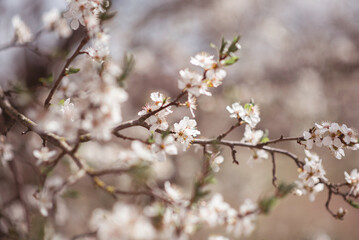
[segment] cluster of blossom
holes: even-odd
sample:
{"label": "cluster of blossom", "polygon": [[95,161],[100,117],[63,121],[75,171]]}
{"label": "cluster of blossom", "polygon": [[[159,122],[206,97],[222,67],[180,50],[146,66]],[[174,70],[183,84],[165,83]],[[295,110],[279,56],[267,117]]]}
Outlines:
{"label": "cluster of blossom", "polygon": [[[260,130],[256,130],[251,128],[250,125],[246,125],[245,128],[244,136],[241,142],[245,143],[249,143],[255,145],[256,145],[259,143],[260,143],[264,136],[264,131]],[[251,166],[254,163],[258,162],[263,159],[268,159],[268,154],[265,150],[261,149],[252,149],[254,153],[248,160],[248,162]]]}
{"label": "cluster of blossom", "polygon": [[51,211],[56,211],[53,215],[55,218],[56,224],[60,225],[64,224],[67,219],[69,215],[66,205],[62,196],[65,192],[67,186],[72,185],[85,175],[85,169],[77,170],[77,171],[68,177],[66,181],[61,177],[56,175],[50,176],[47,178],[42,188],[37,190],[35,186],[28,185],[25,189],[24,192],[30,204],[34,207],[38,209],[42,216],[47,217],[50,215]]}
{"label": "cluster of blossom", "polygon": [[72,29],[77,30],[80,24],[86,27],[90,33],[95,33],[99,32],[100,26],[100,21],[99,16],[106,11],[106,9],[109,5],[109,0],[66,0],[68,4],[68,9],[64,15],[66,18],[71,19],[70,25]]}
{"label": "cluster of blossom", "polygon": [[295,182],[297,187],[295,194],[300,196],[308,193],[310,201],[314,201],[317,193],[323,191],[324,187],[323,181],[328,181],[325,175],[326,173],[323,167],[322,163],[322,159],[320,159],[318,155],[314,154],[307,150],[305,150],[306,157],[304,166],[300,170],[299,179],[301,180]]}
{"label": "cluster of blossom", "polygon": [[251,128],[255,128],[256,125],[260,122],[259,111],[259,107],[252,102],[248,103],[243,106],[241,106],[239,102],[232,103],[232,107],[228,106],[227,105],[227,110],[230,114],[231,119],[232,118],[236,118],[243,121],[248,124]]}
{"label": "cluster of blossom", "polygon": [[84,119],[82,125],[83,129],[91,133],[94,137],[99,139],[108,140],[111,138],[112,130],[116,125],[122,121],[121,106],[120,104],[126,101],[128,97],[127,93],[114,82],[109,82],[100,81],[91,83],[93,88],[89,95],[82,100],[88,99],[89,103],[89,107],[87,109],[82,106],[82,110],[84,113]]}
{"label": "cluster of blossom", "polygon": [[115,204],[112,211],[102,210],[104,209],[96,209],[93,213],[90,222],[90,226],[92,230],[97,231],[97,236],[99,240],[116,239],[155,239],[156,235],[156,230],[151,223],[150,219],[143,215],[139,209],[134,206],[118,202],[120,203]]}
{"label": "cluster of blossom", "polygon": [[[207,225],[211,227],[222,226],[226,226],[227,232],[232,234],[237,237],[244,235],[249,235],[254,229],[254,222],[257,217],[258,206],[248,199],[240,207],[238,211],[232,208],[229,204],[225,202],[220,194],[216,194],[207,202],[203,200],[197,204],[190,207],[190,201],[186,200],[178,189],[167,181],[165,184],[165,192],[168,198],[172,203],[166,206],[157,201],[141,210],[132,205],[121,203],[116,203],[112,211],[97,209],[93,212],[90,222],[90,226],[92,230],[97,231],[97,235],[100,240],[107,239],[117,239],[121,236],[130,239],[179,239],[184,240],[197,231],[200,226]],[[217,239],[213,236],[208,239]]]}
{"label": "cluster of blossom", "polygon": [[[201,74],[191,71],[187,68],[179,72],[181,77],[178,81],[178,87],[183,91],[188,93],[188,99],[185,104],[191,111],[192,116],[194,116],[194,111],[192,111],[196,109],[196,97],[203,95],[211,96],[212,95],[209,91],[209,88],[221,86],[223,80],[226,76],[226,72],[223,68],[225,65],[223,61],[216,61],[213,55],[209,55],[207,52],[202,52],[191,58],[190,63],[203,69],[203,73]],[[238,49],[240,49],[238,42]]]}
{"label": "cluster of blossom", "polygon": [[314,127],[308,131],[304,131],[303,136],[305,141],[306,149],[311,149],[314,143],[319,147],[324,146],[328,147],[333,153],[337,159],[341,159],[344,155],[345,157],[344,148],[354,150],[358,150],[359,148],[358,138],[354,130],[348,127],[344,124],[340,126],[338,123],[323,122],[322,124],[315,124],[315,127]]}
{"label": "cluster of blossom", "polygon": [[[101,26],[101,22],[99,18],[100,14],[104,14],[109,3],[105,0],[74,1],[70,0],[68,3],[68,10],[64,16],[72,19],[71,25],[73,29],[76,29],[80,23],[86,27],[88,36],[92,39],[92,46],[86,50],[90,59],[95,60],[93,63],[89,63],[87,58],[80,58],[77,63],[81,66],[82,71],[76,74],[76,78],[77,86],[72,86],[71,93],[67,92],[67,97],[72,97],[76,104],[76,112],[73,112],[75,117],[71,124],[73,128],[81,129],[90,133],[93,137],[103,140],[110,140],[113,127],[122,121],[121,104],[127,100],[127,94],[123,89],[118,86],[117,80],[122,73],[121,68],[113,61],[109,58],[109,36]],[[71,85],[69,80],[67,85]]]}
{"label": "cluster of blossom", "polygon": [[15,40],[17,44],[25,44],[32,41],[33,37],[32,33],[31,32],[27,25],[26,25],[18,15],[15,15],[12,19],[12,24],[15,30]]}
{"label": "cluster of blossom", "polygon": [[[117,80],[122,73],[121,69],[115,62],[110,59],[108,46],[109,36],[100,27],[95,28],[97,32],[91,31],[87,24],[94,16],[98,21],[98,15],[104,12],[105,1],[69,1],[68,13],[72,14],[72,24],[77,21],[83,22],[87,28],[89,37],[93,40],[93,47],[87,49],[88,56],[78,58],[72,63],[78,67],[78,73],[65,76],[59,90],[56,94],[55,104],[51,105],[50,110],[43,113],[39,111],[32,115],[39,123],[39,128],[44,131],[56,133],[65,137],[70,141],[74,141],[78,137],[78,133],[84,131],[90,133],[95,138],[102,140],[110,140],[113,127],[122,121],[121,104],[127,100],[127,94],[123,89],[118,86]],[[54,20],[58,15],[55,10],[44,15],[45,27],[58,28],[63,25],[63,19]],[[99,20],[97,24],[102,24]],[[98,47],[98,52],[94,46]]]}
{"label": "cluster of blossom", "polygon": [[[73,33],[67,22],[65,18],[64,19],[58,9],[53,9],[43,14],[42,18],[45,29],[49,31],[53,31],[61,37],[66,38],[68,37]],[[19,15],[15,15],[12,19],[12,24],[15,31],[15,42],[18,44],[25,44],[31,42],[33,39],[33,35],[31,31],[27,25],[22,20]]]}
{"label": "cluster of blossom", "polygon": [[[150,126],[150,131],[154,131],[157,129],[163,130],[167,130],[169,126],[167,121],[166,118],[172,112],[169,105],[169,107],[167,107],[162,111],[160,111],[152,115],[145,120]],[[168,98],[166,97],[162,94],[158,92],[152,92],[150,96],[153,102],[153,104],[147,104],[142,108],[144,109],[137,114],[140,116],[144,116],[153,112],[157,110],[162,107],[168,103]]]}
{"label": "cluster of blossom", "polygon": [[[45,113],[36,112],[35,118],[41,131],[57,133],[71,143],[84,133],[89,133],[93,139],[107,141],[111,139],[114,127],[122,121],[121,104],[127,100],[127,93],[116,83],[122,72],[121,68],[111,60],[109,48],[109,36],[101,24],[100,15],[105,13],[109,3],[107,0],[67,0],[68,9],[64,16],[72,21],[70,29],[58,10],[54,9],[44,14],[43,19],[45,29],[54,31],[61,37],[69,37],[71,30],[83,25],[87,31],[85,40],[90,39],[93,44],[82,53],[86,53],[70,63],[80,67],[76,74],[66,73],[52,105]],[[120,149],[115,158],[110,160],[108,166],[96,157],[96,164],[92,164],[87,158],[83,163],[84,169],[78,170],[65,181],[58,177],[48,177],[41,189],[34,194],[34,187],[29,192],[29,203],[38,208],[41,214],[46,217],[51,215],[52,211],[58,211],[54,216],[61,219],[56,222],[64,222],[66,207],[60,196],[66,187],[93,170],[111,167],[131,168],[143,164],[156,164],[155,160],[164,161],[167,155],[178,155],[177,145],[182,145],[184,152],[199,134],[196,121],[186,116],[171,128],[166,118],[172,113],[171,105],[188,107],[193,117],[196,109],[196,98],[202,95],[211,96],[210,88],[220,86],[226,75],[224,66],[232,64],[224,60],[230,55],[232,61],[236,61],[232,53],[236,51],[223,48],[217,62],[209,53],[201,53],[191,58],[190,63],[203,69],[202,74],[187,69],[181,70],[178,85],[183,95],[188,94],[187,102],[183,103],[170,103],[169,98],[158,92],[153,92],[150,97],[153,103],[147,105],[137,114],[150,126],[151,136],[147,141],[132,141],[130,150]],[[225,227],[229,233],[237,237],[249,235],[254,230],[254,223],[260,210],[257,205],[248,199],[236,210],[223,200],[221,194],[216,194],[208,201],[202,200],[198,201],[186,199],[178,189],[167,181],[164,185],[164,191],[155,188],[151,194],[162,196],[167,205],[157,202],[142,209],[130,204],[116,203],[111,211],[96,208],[90,221],[90,229],[96,232],[98,239],[186,239],[204,225],[212,227]],[[339,160],[344,156],[344,148],[359,150],[358,139],[354,131],[345,125],[323,122],[303,134],[307,149],[311,149],[314,143],[318,146],[328,146]],[[309,194],[310,201],[314,201],[316,194],[324,189],[323,182],[327,182],[321,158],[305,149],[305,164],[300,168],[299,181],[296,181],[296,194],[300,195]],[[230,117],[238,120],[238,126],[245,123],[245,131],[242,143],[257,145],[266,137],[264,131],[254,129],[260,121],[259,106],[252,101],[243,106],[236,102],[227,107]],[[17,15],[13,19],[16,43],[25,44],[33,39],[31,32]],[[57,152],[46,147],[33,151],[37,166],[45,166],[53,160]],[[359,195],[359,172],[355,169],[349,174],[345,172],[345,180],[351,188],[350,194],[355,197]],[[12,146],[6,143],[4,136],[0,136],[0,158],[4,165],[14,157]],[[219,151],[211,152],[207,150],[211,172],[218,172],[224,160]],[[253,149],[254,153],[248,161],[251,164],[259,160],[268,158],[268,153],[262,149]],[[222,236],[211,236],[209,240],[227,240]],[[236,50],[240,49],[237,39],[232,42]],[[97,154],[105,155],[101,149]]]}
{"label": "cluster of blossom", "polygon": [[[51,209],[53,209],[54,205],[58,206],[59,205],[64,205],[63,200],[60,196],[60,194],[64,192],[63,191],[56,193],[55,191],[64,184],[64,180],[61,177],[57,176],[50,176],[46,181],[41,191],[35,191],[35,194],[33,188],[29,188],[28,191],[29,201],[34,207],[38,208],[41,214],[42,215],[46,217],[49,216],[49,213]],[[63,208],[66,209],[66,207]],[[56,213],[55,216],[57,215]]]}
{"label": "cluster of blossom", "polygon": [[[162,94],[157,92],[151,93],[152,104],[146,104],[144,108],[138,114],[139,116],[146,117],[147,115],[145,122],[150,125],[150,131],[154,131],[158,129],[163,130],[168,130],[169,126],[166,117],[173,112],[168,105],[168,98]],[[168,154],[177,154],[177,150],[175,151],[173,146],[174,140],[182,144],[184,151],[190,145],[193,140],[195,136],[199,135],[201,133],[196,128],[197,123],[194,119],[190,119],[186,116],[178,123],[174,124],[174,138],[171,136],[161,139],[160,137],[156,137],[156,145],[155,149],[168,149],[168,145],[170,148]],[[153,114],[156,110],[157,112]],[[161,106],[163,109],[161,110]],[[163,159],[163,157],[160,158]]]}

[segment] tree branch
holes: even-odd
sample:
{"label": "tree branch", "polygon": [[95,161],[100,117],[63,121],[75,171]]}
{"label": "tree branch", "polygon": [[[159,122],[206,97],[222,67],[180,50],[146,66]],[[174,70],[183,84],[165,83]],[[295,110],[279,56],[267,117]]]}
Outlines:
{"label": "tree branch", "polygon": [[57,88],[61,82],[61,81],[66,74],[66,70],[74,59],[76,58],[80,51],[83,47],[89,40],[89,36],[85,36],[73,54],[66,62],[59,75],[49,93],[44,103],[44,107],[47,108],[50,106],[50,103],[53,96]]}

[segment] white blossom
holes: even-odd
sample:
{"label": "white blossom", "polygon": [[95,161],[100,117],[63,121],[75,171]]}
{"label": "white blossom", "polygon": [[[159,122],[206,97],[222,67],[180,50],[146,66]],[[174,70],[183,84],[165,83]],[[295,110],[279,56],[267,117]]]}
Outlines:
{"label": "white blossom", "polygon": [[194,119],[190,119],[186,115],[179,123],[175,123],[174,126],[175,135],[176,140],[183,144],[183,149],[185,150],[190,144],[193,141],[194,137],[200,134],[200,131],[196,130],[196,126],[197,124],[195,120]]}
{"label": "white blossom", "polygon": [[16,43],[21,44],[25,44],[29,42],[31,42],[33,37],[31,32],[27,25],[23,22],[19,15],[15,15],[12,19],[12,24],[15,30],[15,35]]}
{"label": "white blossom", "polygon": [[264,159],[268,159],[269,155],[268,154],[265,150],[261,149],[259,150],[253,150],[254,152],[248,160],[248,162],[247,160],[248,165],[252,166],[255,164],[253,163],[258,163],[262,161]]}
{"label": "white blossom", "polygon": [[223,80],[226,76],[226,71],[221,68],[217,67],[212,69],[211,69],[206,72],[206,75],[207,83],[209,87],[217,87],[221,85]]}
{"label": "white blossom", "polygon": [[305,141],[305,145],[307,149],[311,149],[314,143],[319,147],[324,146],[328,147],[337,159],[340,159],[345,156],[344,147],[353,150],[359,150],[358,138],[354,130],[348,127],[344,124],[340,126],[338,123],[323,122],[321,125],[316,123],[314,128],[313,128],[308,131],[303,131],[303,137]]}
{"label": "white blossom", "polygon": [[191,57],[190,63],[196,66],[202,67],[202,68],[206,69],[210,69],[214,66],[212,65],[217,63],[213,60],[214,56],[209,54],[205,52],[202,52],[198,54],[194,57]]}
{"label": "white blossom", "polygon": [[243,108],[238,101],[232,104],[232,107],[228,106],[226,108],[229,113],[231,118],[236,118],[241,119],[248,124],[252,128],[254,128],[260,121],[259,113],[259,109],[258,105],[255,105],[251,103],[246,104]]}
{"label": "white blossom", "polygon": [[177,148],[175,144],[175,140],[173,136],[171,135],[169,135],[164,138],[161,135],[157,134],[159,135],[155,135],[155,144],[154,142],[151,146],[151,149],[154,154],[156,154],[157,158],[159,161],[163,161],[166,160],[166,154],[172,155],[176,155],[178,153]]}
{"label": "white blossom", "polygon": [[0,159],[1,161],[4,166],[7,165],[7,162],[12,160],[14,158],[13,147],[12,145],[6,142],[6,138],[4,135],[0,135]]}
{"label": "white blossom", "polygon": [[102,7],[104,2],[107,2],[107,0],[66,0],[68,4],[68,9],[64,16],[69,19],[72,19],[70,24],[72,29],[77,30],[80,24],[86,27],[88,31],[92,34],[97,31],[98,31],[100,22],[98,18],[99,14],[106,12]]}
{"label": "white blossom", "polygon": [[191,94],[197,97],[201,95],[202,94],[207,94],[205,95],[211,94],[206,91],[206,87],[203,89],[201,89],[202,84],[203,86],[202,80],[203,76],[199,74],[188,70],[189,69],[184,69],[186,70],[182,70],[179,72],[182,79],[178,80],[178,85],[179,89],[184,90],[186,90]]}
{"label": "white blossom", "polygon": [[324,184],[320,181],[327,181],[327,178],[325,176],[326,173],[322,165],[322,161],[318,155],[314,154],[307,150],[305,150],[306,157],[304,166],[300,170],[299,177],[300,181],[296,181],[295,183],[297,187],[294,193],[299,196],[309,194],[309,200],[314,202],[316,194],[324,190]]}
{"label": "white blossom", "polygon": [[315,199],[316,195],[324,190],[324,184],[320,183],[317,184],[312,187],[310,187],[306,185],[301,181],[295,181],[296,187],[296,189],[295,194],[299,196],[300,196],[308,194],[309,198],[309,199],[312,203]]}
{"label": "white blossom", "polygon": [[97,236],[99,240],[104,240],[141,239],[156,239],[156,231],[152,225],[149,218],[143,215],[140,210],[135,207],[135,206],[118,202],[114,206],[112,211],[108,211],[103,209],[95,209],[92,214],[90,221],[90,227],[92,230],[97,232]]}
{"label": "white blossom", "polygon": [[36,205],[40,212],[45,218],[49,215],[49,211],[52,209],[55,202],[60,201],[61,203],[61,198],[56,197],[62,192],[59,192],[55,193],[55,192],[58,188],[62,186],[63,182],[62,178],[58,176],[52,176],[47,179],[44,185],[44,186],[40,192],[33,194],[34,200],[33,198],[33,203]]}
{"label": "white blossom", "polygon": [[344,173],[346,182],[351,186],[351,190],[350,191],[354,196],[358,196],[359,192],[359,173],[357,169],[353,169],[349,175],[346,171]]}
{"label": "white blossom", "polygon": [[[143,116],[156,110],[157,110],[164,105],[166,105],[168,102],[168,98],[164,95],[162,93],[156,92],[152,92],[154,93],[151,93],[150,97],[153,102],[152,104],[146,104],[144,108],[143,106],[143,110],[138,113],[139,116]],[[170,111],[170,106],[163,110],[166,111],[168,113],[172,113],[171,109]]]}
{"label": "white blossom", "polygon": [[107,60],[110,53],[109,48],[109,35],[103,32],[98,32],[95,37],[95,38],[92,39],[92,46],[86,49],[85,52],[95,61],[102,63],[106,60]]}
{"label": "white blossom", "polygon": [[264,132],[261,130],[256,130],[252,129],[249,125],[246,125],[245,128],[244,136],[242,140],[240,141],[246,143],[250,143],[254,145],[258,144],[264,135]]}
{"label": "white blossom", "polygon": [[132,140],[131,147],[133,151],[137,157],[138,158],[146,161],[150,161],[150,162],[154,160],[154,156],[153,153],[148,146],[144,144],[139,141],[133,141]]}
{"label": "white blossom", "polygon": [[68,25],[66,19],[62,18],[61,14],[58,9],[55,8],[43,14],[42,18],[44,25],[46,29],[55,31],[59,36],[65,38],[70,36],[72,32],[71,28]]}
{"label": "white blossom", "polygon": [[188,94],[188,99],[185,104],[186,107],[189,108],[191,113],[193,117],[195,117],[194,110],[198,109],[197,108],[196,102],[196,98],[190,94]]}
{"label": "white blossom", "polygon": [[213,172],[219,172],[220,168],[219,165],[224,162],[224,157],[222,155],[218,155],[221,153],[217,152],[219,153],[214,154],[213,153],[211,157],[210,158],[210,165]]}
{"label": "white blossom", "polygon": [[145,122],[149,124],[151,127],[150,126],[150,131],[154,131],[157,129],[163,130],[167,130],[169,126],[166,117],[171,113],[167,111],[161,111],[147,118]]}
{"label": "white blossom", "polygon": [[43,147],[39,150],[35,150],[34,149],[33,154],[37,160],[36,165],[39,165],[43,163],[43,162],[47,162],[51,160],[56,154],[56,150],[54,150],[50,151],[48,147]]}
{"label": "white blossom", "polygon": [[301,179],[305,185],[309,187],[313,187],[315,185],[321,181],[319,180],[323,180],[327,181],[327,179],[325,176],[326,173],[323,167],[322,162],[318,155],[314,154],[313,154],[307,150],[305,150],[305,153],[307,157],[305,159],[305,164],[302,168],[302,172],[299,175],[299,179]]}
{"label": "white blossom", "polygon": [[188,200],[184,199],[184,197],[181,191],[177,187],[173,185],[168,181],[167,180],[164,184],[164,189],[168,197],[175,203],[179,205],[186,206],[189,204]]}

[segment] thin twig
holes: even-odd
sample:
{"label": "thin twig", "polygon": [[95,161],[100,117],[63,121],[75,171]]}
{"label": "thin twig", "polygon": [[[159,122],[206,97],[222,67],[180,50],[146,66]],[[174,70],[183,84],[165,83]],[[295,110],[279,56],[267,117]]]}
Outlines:
{"label": "thin twig", "polygon": [[275,153],[273,152],[271,152],[272,162],[273,167],[272,170],[272,183],[275,188],[279,187],[278,186],[276,182],[277,179],[276,174],[276,166],[275,157]]}
{"label": "thin twig", "polygon": [[225,132],[219,135],[217,138],[219,140],[223,139],[225,137],[232,131],[237,127],[241,125],[241,123],[239,120],[237,123],[233,125]]}
{"label": "thin twig", "polygon": [[274,144],[279,142],[290,141],[295,141],[300,142],[304,140],[304,138],[302,137],[284,137],[282,136],[277,139],[271,140],[270,140],[264,143],[260,143],[259,145],[265,145]]}
{"label": "thin twig", "polygon": [[331,200],[332,194],[332,189],[330,188],[328,188],[328,196],[325,206],[327,210],[334,218],[338,218],[336,214],[333,212],[332,211],[329,206]]}
{"label": "thin twig", "polygon": [[80,51],[83,47],[89,41],[89,37],[87,36],[85,36],[82,40],[77,48],[73,54],[66,62],[59,75],[49,93],[44,103],[44,107],[47,108],[50,106],[50,103],[53,96],[57,88],[61,82],[61,81],[66,74],[66,70],[74,59],[76,58]]}
{"label": "thin twig", "polygon": [[239,162],[236,157],[236,152],[237,152],[234,148],[234,146],[230,146],[232,158],[233,159],[233,163],[237,164],[238,166],[239,164]]}

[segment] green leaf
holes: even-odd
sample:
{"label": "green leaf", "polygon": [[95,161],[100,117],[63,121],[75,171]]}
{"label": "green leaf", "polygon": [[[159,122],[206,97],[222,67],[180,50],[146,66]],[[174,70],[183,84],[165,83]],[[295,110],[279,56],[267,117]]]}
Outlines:
{"label": "green leaf", "polygon": [[51,74],[47,77],[43,77],[39,78],[39,82],[40,82],[44,85],[49,85],[53,82],[54,78],[53,80],[53,75]]}
{"label": "green leaf", "polygon": [[150,173],[151,169],[149,165],[145,163],[131,167],[129,173],[131,176],[133,181],[138,184],[145,184],[148,180],[150,176],[151,172]]}
{"label": "green leaf", "polygon": [[239,57],[237,56],[233,56],[229,59],[225,60],[224,65],[228,66],[233,64],[239,60]]}
{"label": "green leaf", "polygon": [[222,37],[221,42],[221,46],[219,50],[219,54],[220,58],[222,58],[224,54],[223,51],[224,53],[225,48],[228,43],[228,42],[224,40],[224,37]]}
{"label": "green leaf", "polygon": [[155,143],[154,134],[151,134],[147,140],[147,142],[151,144],[154,143]]}
{"label": "green leaf", "polygon": [[210,193],[210,190],[206,190],[202,191],[198,191],[198,197],[201,198],[205,197],[206,196]]}
{"label": "green leaf", "polygon": [[78,73],[80,70],[80,68],[75,68],[69,67],[71,68],[66,68],[65,70],[65,74],[68,75]]}
{"label": "green leaf", "polygon": [[168,129],[162,132],[161,135],[162,139],[166,138],[169,134],[170,135],[171,132],[169,128]]}
{"label": "green leaf", "polygon": [[348,200],[348,203],[355,208],[359,209],[359,203],[357,203],[351,200]]}
{"label": "green leaf", "polygon": [[58,105],[63,106],[65,102],[65,100],[63,99],[61,99],[58,104]]}
{"label": "green leaf", "polygon": [[204,183],[207,184],[212,184],[216,183],[216,180],[214,175],[208,175],[210,176],[206,176],[205,180],[204,178]]}
{"label": "green leaf", "polygon": [[70,190],[66,191],[65,193],[63,193],[62,197],[64,198],[68,198],[75,199],[79,197],[80,193],[78,191],[74,190]]}
{"label": "green leaf", "polygon": [[265,143],[269,141],[270,140],[269,137],[269,131],[267,130],[265,130],[263,135],[261,139],[260,138],[260,143]]}
{"label": "green leaf", "polygon": [[231,44],[228,48],[227,54],[233,53],[237,51],[238,49],[237,44],[240,38],[240,36],[236,35],[238,36],[235,36]]}
{"label": "green leaf", "polygon": [[268,197],[261,200],[259,204],[260,209],[264,212],[263,213],[267,214],[271,211],[270,210],[274,208],[277,202],[277,198],[274,196],[270,196],[272,197]]}
{"label": "green leaf", "polygon": [[106,12],[100,15],[100,17],[99,17],[101,21],[106,21],[110,20],[117,15],[117,11],[113,12],[108,13]]}
{"label": "green leaf", "polygon": [[128,76],[131,72],[133,68],[135,63],[134,56],[131,54],[126,54],[124,55],[123,64],[123,68],[122,66],[123,71],[122,73],[117,80],[118,84],[122,87],[124,86],[124,81]]}
{"label": "green leaf", "polygon": [[277,193],[276,196],[282,198],[286,196],[287,195],[292,192],[292,191],[295,187],[296,185],[294,183],[288,184],[284,183],[280,183],[278,187]]}
{"label": "green leaf", "polygon": [[244,106],[244,110],[245,109],[248,111],[250,111],[254,104],[250,103],[246,103]]}

